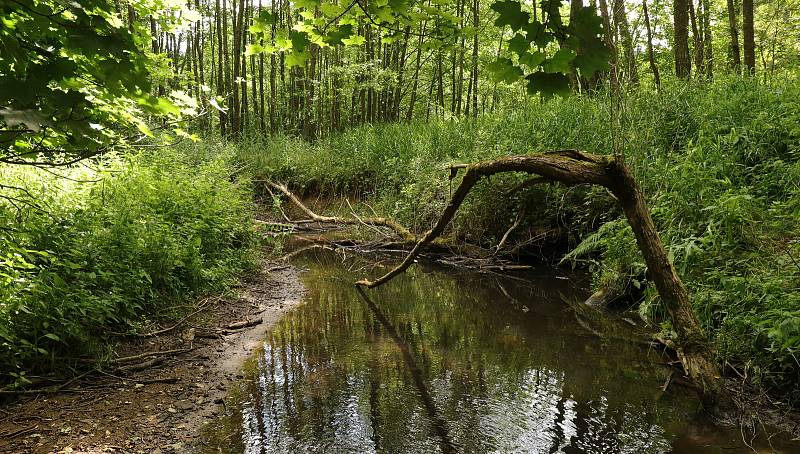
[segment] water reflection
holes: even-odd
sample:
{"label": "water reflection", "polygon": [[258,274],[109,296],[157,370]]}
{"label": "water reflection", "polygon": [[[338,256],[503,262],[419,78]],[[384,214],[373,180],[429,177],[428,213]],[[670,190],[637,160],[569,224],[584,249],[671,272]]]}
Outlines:
{"label": "water reflection", "polygon": [[603,340],[576,322],[576,313],[561,300],[583,296],[571,280],[555,279],[551,273],[526,275],[528,281],[418,267],[384,287],[362,294],[350,284],[364,273],[347,271],[357,265],[331,252],[317,250],[298,257],[298,263],[309,268],[306,278],[308,303],[285,317],[269,334],[262,350],[249,365],[252,374],[239,391],[240,406],[234,416],[224,421],[209,441],[214,451],[256,453],[650,453],[670,452],[680,446],[680,452],[736,452],[742,445],[728,435],[715,434],[712,442],[695,443],[690,436],[695,425],[686,422],[698,410],[696,399],[680,388],[660,397],[660,388],[668,371],[654,364],[658,354],[623,340],[626,332],[612,333]]}

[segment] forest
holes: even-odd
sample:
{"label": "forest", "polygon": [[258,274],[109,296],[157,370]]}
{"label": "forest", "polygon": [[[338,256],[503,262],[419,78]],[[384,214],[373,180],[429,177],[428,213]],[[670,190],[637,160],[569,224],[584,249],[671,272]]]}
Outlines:
{"label": "forest", "polygon": [[[563,442],[581,452],[708,452],[680,444],[698,427],[675,429],[676,409],[692,405],[717,427],[737,427],[735,440],[758,452],[791,452],[800,435],[800,29],[799,0],[0,0],[0,449],[9,452],[69,452],[109,444],[122,452],[200,452],[338,452],[345,449],[340,433],[318,440],[307,435],[336,427],[314,406],[350,391],[360,399],[371,443],[357,452],[552,452]],[[222,406],[224,434],[198,437],[197,418],[187,417],[180,445],[174,428],[151,433],[113,423],[77,430],[80,402],[117,388],[166,392],[194,378],[175,368],[224,354],[220,343],[245,342],[252,335],[258,347],[227,370],[244,383],[230,395],[228,379],[202,404],[191,394],[192,410]],[[607,426],[569,437],[562,429],[549,447],[498,435],[494,446],[471,440],[464,418],[481,418],[480,402],[462,402],[493,387],[512,395],[526,388],[525,370],[565,374],[556,412],[563,421],[574,398],[580,433],[600,398],[585,389],[615,381],[609,367],[638,387],[655,380],[652,391],[614,399]],[[579,350],[584,366],[557,363],[562,347],[533,347],[528,315],[547,292],[549,318],[570,310],[572,327],[547,327]],[[246,405],[265,405],[252,376],[276,374],[276,357],[283,366],[285,401],[311,402],[269,419]],[[636,399],[648,400],[647,420],[664,433],[652,443],[637,444],[624,437],[645,439],[626,406]],[[410,436],[422,445],[408,445],[385,418],[397,401]],[[330,368],[349,372],[318,378],[323,398],[296,377]],[[341,256],[341,265],[323,255],[312,260],[303,241]],[[517,318],[486,302],[495,299],[526,309]],[[41,398],[65,399],[44,417],[37,416]],[[339,387],[363,376],[373,377],[364,391]],[[557,279],[569,280],[587,294],[563,290]],[[407,386],[414,397],[378,395]],[[598,379],[582,376],[598,360]],[[733,444],[722,435],[704,446]],[[497,337],[480,331],[480,323],[493,326]],[[463,404],[476,414],[450,413]],[[417,413],[427,424],[412,430]],[[769,449],[753,441],[765,433]],[[561,276],[539,279],[541,269]],[[350,338],[362,327],[371,336]],[[534,281],[545,293],[527,292]],[[470,287],[492,281],[498,288]]]}

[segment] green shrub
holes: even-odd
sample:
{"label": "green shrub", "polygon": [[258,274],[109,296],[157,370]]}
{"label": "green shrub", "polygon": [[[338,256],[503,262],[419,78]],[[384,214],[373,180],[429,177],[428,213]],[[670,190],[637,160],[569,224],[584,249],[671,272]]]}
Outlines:
{"label": "green shrub", "polygon": [[134,329],[146,317],[194,294],[221,290],[231,283],[234,275],[253,263],[252,205],[248,180],[230,182],[230,171],[222,158],[192,163],[182,154],[164,152],[130,158],[112,157],[94,164],[102,170],[74,169],[66,171],[71,179],[98,179],[93,183],[75,183],[39,170],[2,167],[3,181],[16,181],[15,186],[28,188],[26,192],[7,189],[5,195],[21,199],[36,205],[15,206],[12,198],[0,203],[0,241],[4,255],[0,262],[0,369],[17,375],[24,370],[52,368],[56,359],[71,358],[93,352],[108,339],[106,332]]}

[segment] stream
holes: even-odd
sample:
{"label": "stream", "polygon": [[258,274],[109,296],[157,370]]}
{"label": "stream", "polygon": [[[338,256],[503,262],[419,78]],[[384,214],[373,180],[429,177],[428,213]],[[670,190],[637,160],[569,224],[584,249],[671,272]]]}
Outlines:
{"label": "stream", "polygon": [[[375,265],[375,260],[318,248],[296,255],[291,263],[305,271],[306,303],[286,315],[266,336],[263,346],[245,365],[243,378],[226,401],[228,415],[207,428],[203,444],[208,452],[253,453],[709,453],[751,452],[738,428],[718,429],[703,414],[692,390],[676,384],[662,390],[671,370],[664,365],[670,359],[642,342],[631,341],[641,321],[608,319],[579,304],[587,295],[588,277],[559,270],[544,269],[504,276],[419,264],[383,287],[361,293],[352,285],[356,279],[385,272],[392,262]],[[771,452],[766,441],[745,440],[759,452]]]}

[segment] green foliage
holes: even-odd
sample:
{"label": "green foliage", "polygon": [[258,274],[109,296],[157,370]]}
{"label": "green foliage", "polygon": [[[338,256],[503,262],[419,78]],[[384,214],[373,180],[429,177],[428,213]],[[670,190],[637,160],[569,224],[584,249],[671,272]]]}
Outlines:
{"label": "green foliage", "polygon": [[[371,198],[370,205],[382,214],[394,216],[416,230],[424,231],[438,218],[452,190],[445,170],[448,163],[476,161],[504,155],[568,148],[608,154],[616,142],[642,184],[658,228],[722,361],[748,368],[748,374],[766,386],[791,392],[800,375],[800,365],[794,360],[800,347],[800,265],[800,129],[793,119],[800,117],[800,93],[795,85],[768,87],[747,79],[731,79],[708,84],[666,84],[660,96],[646,90],[628,92],[622,101],[624,116],[615,123],[616,140],[608,127],[609,105],[602,97],[555,99],[546,103],[531,102],[479,119],[360,127],[312,144],[282,137],[267,141],[244,141],[238,157],[260,172],[310,192],[359,193]],[[507,197],[498,196],[523,181],[524,176],[495,176],[475,188],[452,225],[451,236],[487,246],[494,246],[522,209],[528,214],[509,241],[525,241],[527,232],[562,227],[582,241],[566,260],[586,261],[593,270],[597,286],[642,287],[646,269],[628,225],[604,190],[540,185]],[[653,322],[660,323],[663,315],[655,290],[648,285],[640,311]]]}
{"label": "green foliage", "polygon": [[[145,317],[198,293],[220,290],[230,283],[233,275],[251,263],[254,240],[251,218],[252,213],[247,180],[231,184],[228,169],[221,159],[193,163],[179,154],[163,152],[159,155],[142,155],[127,159],[113,157],[98,164],[98,171],[72,169],[68,175],[76,179],[100,179],[99,183],[74,183],[40,171],[1,167],[3,181],[13,181],[35,198],[19,212],[8,200],[0,206],[0,242],[3,246],[0,262],[0,364],[4,374],[0,379],[9,380],[8,374],[33,369],[46,369],[60,360],[94,352],[106,337],[103,332],[135,329]],[[3,194],[23,201],[27,194],[7,188]]]}
{"label": "green foliage", "polygon": [[[0,3],[0,128],[0,162],[63,162],[97,154],[112,144],[124,143],[133,130],[153,136],[145,121],[146,114],[172,119],[179,118],[182,109],[192,113],[196,105],[193,99],[176,94],[171,101],[152,96],[150,71],[155,64],[146,53],[139,50],[145,45],[144,29],[134,31],[127,29],[115,11],[114,4],[107,0],[64,2],[53,0],[17,0]],[[160,2],[135,2],[139,13],[159,16]]]}
{"label": "green foliage", "polygon": [[[523,9],[521,2],[516,0],[501,0],[491,3],[491,9],[498,14],[493,23],[503,31],[507,26],[517,33],[508,41],[508,49],[518,57],[516,64],[508,58],[500,58],[486,67],[494,74],[494,80],[511,84],[526,75],[523,67],[528,69],[528,89],[530,93],[540,93],[546,96],[569,94],[568,74],[578,69],[584,77],[590,77],[597,71],[607,68],[610,54],[602,39],[602,26],[594,8],[586,7],[578,9],[571,23],[564,25],[561,16],[561,0],[541,0],[542,20],[531,19],[531,14]],[[271,26],[275,26],[275,20],[271,13],[254,18],[249,30],[257,41],[247,47],[246,55],[284,51],[288,67],[302,66],[308,57],[311,42],[321,47],[340,45],[362,45],[364,40],[353,40],[359,21],[375,25],[383,43],[392,43],[403,35],[402,27],[407,27],[405,34],[423,22],[432,24],[431,39],[425,45],[443,49],[452,37],[466,36],[476,32],[464,28],[460,18],[441,8],[445,3],[437,4],[436,8],[422,4],[415,5],[404,1],[388,1],[369,2],[366,6],[357,0],[343,5],[336,1],[302,1],[294,2],[304,20],[289,29],[276,30],[275,35],[290,37],[272,42]],[[559,49],[548,56],[544,51],[557,45]],[[530,53],[531,46],[536,46],[537,51]]]}
{"label": "green foliage", "polygon": [[[529,94],[538,93],[545,97],[570,95],[572,89],[568,75],[577,71],[584,77],[589,78],[597,72],[608,69],[610,52],[604,44],[602,22],[594,7],[578,7],[568,25],[563,24],[560,9],[562,0],[541,0],[542,20],[531,19],[531,15],[523,10],[520,2],[512,0],[502,0],[494,3],[491,8],[499,14],[494,24],[502,28],[506,26],[517,32],[508,42],[507,47],[510,52],[518,57],[516,65],[510,58],[500,58],[486,67],[493,74],[495,80],[511,84],[524,76],[527,82],[526,86]],[[533,52],[529,52],[532,46],[537,49]]]}

